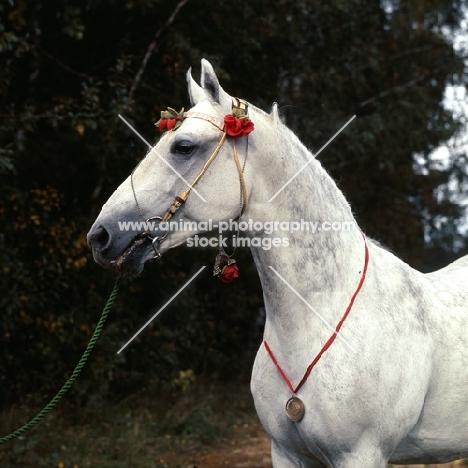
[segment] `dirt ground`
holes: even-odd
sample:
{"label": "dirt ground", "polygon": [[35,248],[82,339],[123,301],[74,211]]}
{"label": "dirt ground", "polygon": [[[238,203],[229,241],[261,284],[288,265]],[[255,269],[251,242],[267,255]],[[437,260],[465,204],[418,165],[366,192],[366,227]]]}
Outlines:
{"label": "dirt ground", "polygon": [[206,451],[202,451],[196,455],[186,455],[178,456],[174,453],[170,453],[160,456],[159,461],[162,467],[170,467],[180,463],[187,468],[217,468],[221,467],[242,468],[271,468],[272,464],[270,454],[270,440],[265,436],[253,438],[236,440],[220,439],[215,446]]}

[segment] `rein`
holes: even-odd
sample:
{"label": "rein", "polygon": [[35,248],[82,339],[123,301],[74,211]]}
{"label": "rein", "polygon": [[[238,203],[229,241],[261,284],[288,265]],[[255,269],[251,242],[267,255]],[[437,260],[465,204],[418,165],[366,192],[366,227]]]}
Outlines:
{"label": "rein", "polygon": [[99,337],[106,319],[115,301],[121,281],[121,276],[115,282],[113,289],[105,306],[103,309],[100,319],[86,348],[83,354],[68,380],[66,382],[58,392],[46,406],[30,421],[7,436],[0,438],[0,446],[22,435],[44,419],[47,414],[55,407],[62,397],[70,388],[80,373],[86,362],[90,353],[93,349],[96,342]]}
{"label": "rein", "polygon": [[[199,181],[218,154],[228,135],[226,131],[225,124],[220,122],[218,119],[202,112],[189,111],[182,114],[182,118],[196,118],[204,120],[213,125],[223,132],[220,140],[201,170],[195,178],[188,188],[175,197],[174,202],[171,204],[162,217],[158,216],[154,216],[146,219],[146,223],[157,219],[161,222],[165,222],[169,221],[186,201],[192,189]],[[239,219],[244,212],[247,204],[247,192],[243,169],[240,163],[237,151],[235,138],[233,138],[233,153],[234,159],[239,175],[241,190],[241,205],[239,215]],[[169,232],[161,236],[152,236],[148,231],[144,231],[140,236],[146,236],[151,240],[153,249],[155,253],[153,259],[159,259],[161,255],[159,248],[161,244],[166,238]],[[232,111],[239,110],[243,112],[247,115],[248,109],[248,104],[233,96],[232,101]],[[132,179],[131,184],[134,198],[143,220],[145,219],[138,203]]]}

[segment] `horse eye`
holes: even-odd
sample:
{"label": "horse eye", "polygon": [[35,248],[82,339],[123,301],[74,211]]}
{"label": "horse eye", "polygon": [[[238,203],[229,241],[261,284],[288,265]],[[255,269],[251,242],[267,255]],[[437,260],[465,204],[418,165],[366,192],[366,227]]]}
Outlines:
{"label": "horse eye", "polygon": [[176,143],[173,148],[173,152],[180,154],[187,155],[191,154],[195,148],[196,147],[187,142],[179,142],[181,143]]}

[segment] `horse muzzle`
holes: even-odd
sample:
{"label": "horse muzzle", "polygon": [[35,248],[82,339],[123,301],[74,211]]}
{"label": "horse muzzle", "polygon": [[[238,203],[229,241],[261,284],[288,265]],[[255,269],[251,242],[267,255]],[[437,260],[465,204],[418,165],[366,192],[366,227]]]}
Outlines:
{"label": "horse muzzle", "polygon": [[90,230],[87,237],[88,243],[92,250],[94,260],[102,267],[123,274],[134,276],[140,274],[144,267],[145,262],[149,260],[157,259],[161,258],[160,245],[166,237],[167,233],[162,236],[155,235],[148,231],[141,232],[134,236],[130,232],[116,234],[105,228],[104,224],[95,224]]}

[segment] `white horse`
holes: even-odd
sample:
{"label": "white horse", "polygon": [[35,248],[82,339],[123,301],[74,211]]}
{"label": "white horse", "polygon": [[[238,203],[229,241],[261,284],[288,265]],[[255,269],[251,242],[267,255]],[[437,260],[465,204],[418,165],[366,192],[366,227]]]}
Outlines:
{"label": "white horse", "polygon": [[[201,225],[210,218],[215,223],[238,219],[242,203],[246,207],[241,220],[250,221],[252,229],[246,231],[263,289],[266,314],[264,341],[257,352],[250,385],[259,417],[271,440],[273,466],[281,468],[294,467],[372,468],[385,467],[388,461],[395,464],[440,463],[468,456],[468,256],[460,259],[442,270],[426,275],[414,270],[385,249],[366,239],[359,229],[330,230],[355,223],[351,209],[339,189],[320,164],[281,121],[274,105],[271,115],[251,106],[246,110],[256,129],[247,137],[223,139],[223,117],[232,112],[233,100],[220,86],[211,64],[202,60],[201,87],[188,75],[188,88],[193,108],[182,116],[177,129],[166,133],[104,206],[87,237],[97,262],[122,273],[139,274],[145,262],[183,243],[197,232],[184,230],[134,232],[119,229],[118,221],[141,221],[149,218],[157,224],[169,206],[173,221],[187,220]],[[272,236],[282,239],[270,248],[253,238],[267,239],[276,220],[277,231]],[[279,231],[283,223],[303,220],[302,228],[294,232]],[[190,197],[182,191],[198,176]],[[305,220],[319,223],[315,232],[306,229]],[[277,194],[290,178],[290,184]],[[174,204],[174,195],[182,194]]]}

